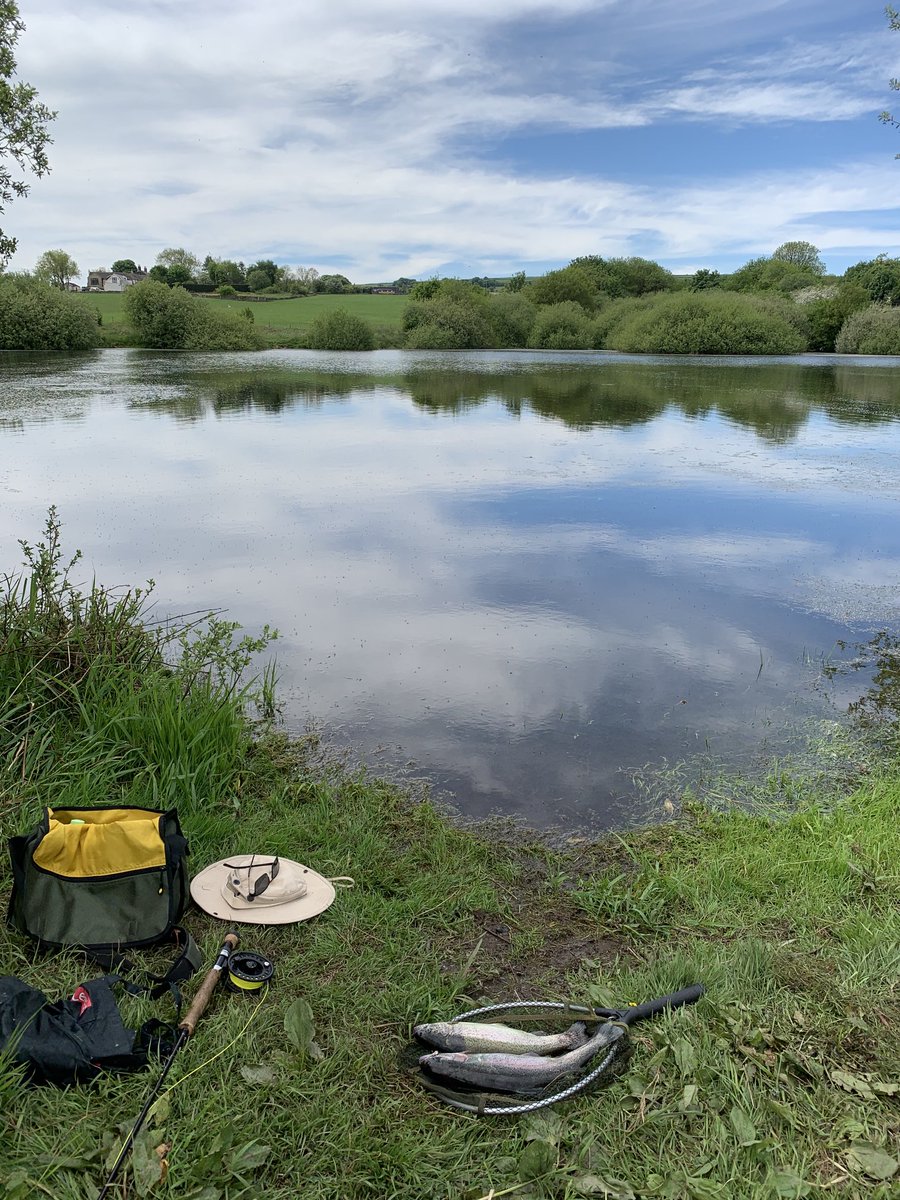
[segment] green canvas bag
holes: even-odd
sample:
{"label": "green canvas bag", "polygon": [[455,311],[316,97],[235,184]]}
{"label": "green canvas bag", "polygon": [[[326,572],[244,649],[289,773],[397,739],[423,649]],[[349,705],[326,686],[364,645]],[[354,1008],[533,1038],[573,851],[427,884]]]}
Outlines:
{"label": "green canvas bag", "polygon": [[13,882],[7,922],[18,931],[36,940],[43,949],[80,948],[97,957],[113,955],[124,948],[144,947],[172,939],[189,900],[188,847],[174,810],[162,812],[134,807],[47,808],[35,830],[8,840]]}

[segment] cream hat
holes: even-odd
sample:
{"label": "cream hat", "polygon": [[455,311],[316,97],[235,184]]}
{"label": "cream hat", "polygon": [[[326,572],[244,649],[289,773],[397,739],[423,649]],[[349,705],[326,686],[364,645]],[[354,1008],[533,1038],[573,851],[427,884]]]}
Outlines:
{"label": "cream hat", "polygon": [[191,896],[199,907],[217,918],[231,922],[261,924],[286,924],[306,920],[320,913],[330,906],[335,897],[335,888],[331,882],[307,866],[285,858],[255,854],[234,856],[207,866],[190,883]]}

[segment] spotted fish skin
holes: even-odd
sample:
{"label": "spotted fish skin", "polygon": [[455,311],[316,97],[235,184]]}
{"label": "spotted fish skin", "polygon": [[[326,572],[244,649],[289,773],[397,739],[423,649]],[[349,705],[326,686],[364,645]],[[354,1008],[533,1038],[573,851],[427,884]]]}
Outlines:
{"label": "spotted fish skin", "polygon": [[592,1058],[600,1049],[618,1040],[624,1033],[622,1026],[607,1023],[580,1046],[566,1053],[554,1057],[530,1053],[519,1054],[497,1053],[434,1052],[420,1057],[419,1064],[433,1073],[461,1081],[480,1088],[497,1091],[516,1092],[536,1090],[549,1085],[562,1076],[575,1072]]}
{"label": "spotted fish skin", "polygon": [[577,1022],[564,1032],[556,1034],[536,1034],[499,1024],[453,1022],[417,1025],[413,1031],[417,1037],[442,1051],[469,1053],[485,1052],[518,1055],[544,1055],[573,1050],[588,1041],[584,1022]]}

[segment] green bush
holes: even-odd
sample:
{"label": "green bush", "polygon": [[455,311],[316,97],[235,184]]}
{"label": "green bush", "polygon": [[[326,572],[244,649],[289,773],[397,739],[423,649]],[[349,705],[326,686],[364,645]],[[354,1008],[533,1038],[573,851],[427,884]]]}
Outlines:
{"label": "green bush", "polygon": [[678,285],[675,277],[658,263],[636,256],[606,259],[596,255],[589,255],[573,259],[570,266],[588,274],[597,292],[613,298],[636,297],[661,291],[674,290]]}
{"label": "green bush", "polygon": [[0,280],[0,350],[28,350],[51,351],[92,349],[100,345],[99,313],[86,305],[83,301],[27,275],[1,275]]}
{"label": "green bush", "polygon": [[722,279],[720,273],[716,270],[701,268],[691,278],[688,286],[690,291],[696,292],[711,289],[721,286]]}
{"label": "green bush", "polygon": [[554,305],[565,302],[573,302],[578,305],[586,312],[593,312],[598,302],[597,287],[589,272],[577,266],[571,265],[565,268],[551,271],[523,288],[521,293],[535,305]]}
{"label": "green bush", "polygon": [[724,287],[731,291],[748,292],[779,291],[783,293],[789,293],[821,282],[821,277],[814,269],[788,261],[762,256],[746,263],[724,281]]}
{"label": "green bush", "polygon": [[538,310],[528,343],[531,348],[563,350],[576,349],[590,349],[593,344],[594,335],[592,323],[582,308],[572,300],[555,304],[543,306]]}
{"label": "green bush", "polygon": [[889,258],[883,254],[872,260],[860,262],[848,268],[843,277],[845,282],[863,287],[871,301],[887,303],[893,305],[900,305],[900,258]]}
{"label": "green bush", "polygon": [[494,333],[494,345],[498,347],[527,347],[537,310],[534,305],[519,292],[502,292],[490,298],[489,313],[490,323]]}
{"label": "green bush", "polygon": [[340,308],[316,318],[310,327],[308,340],[310,348],[320,350],[372,351],[375,347],[375,339],[372,327],[362,318]]}
{"label": "green bush", "polygon": [[900,308],[879,304],[875,304],[849,315],[836,340],[835,348],[840,353],[872,355],[900,355]]}
{"label": "green bush", "polygon": [[835,349],[836,339],[848,317],[868,305],[869,298],[864,288],[856,284],[845,284],[834,290],[834,295],[818,298],[814,298],[803,306],[809,325],[809,350],[829,352]]}
{"label": "green bush", "polygon": [[597,314],[592,318],[592,347],[599,349],[611,347],[610,339],[615,328],[622,322],[637,312],[644,311],[652,302],[652,298],[622,298],[614,300],[608,304]]}
{"label": "green bush", "polygon": [[459,339],[453,330],[434,323],[424,323],[416,326],[407,332],[404,342],[404,348],[419,350],[453,350],[461,348],[459,344]]}
{"label": "green bush", "polygon": [[776,298],[731,294],[713,290],[697,293],[681,292],[632,303],[631,311],[623,313],[608,331],[605,341],[606,348],[639,353],[708,354],[791,354],[806,349],[805,317],[799,306]]}
{"label": "green bush", "polygon": [[230,284],[221,284],[216,290],[218,295],[222,297],[233,297],[237,295],[235,287]]}
{"label": "green bush", "polygon": [[215,311],[208,301],[194,298],[182,287],[170,288],[156,280],[148,280],[128,288],[124,295],[124,307],[127,318],[135,330],[141,345],[151,348],[215,351],[253,350],[262,348],[264,341],[251,322],[239,314]]}
{"label": "green bush", "polygon": [[[425,281],[420,292],[418,284],[413,289],[413,298],[404,310],[403,325],[405,334],[404,345],[410,348],[425,349],[482,349],[495,347],[497,343],[491,320],[491,297],[481,287],[459,280]],[[424,332],[414,332],[426,326],[434,328]]]}

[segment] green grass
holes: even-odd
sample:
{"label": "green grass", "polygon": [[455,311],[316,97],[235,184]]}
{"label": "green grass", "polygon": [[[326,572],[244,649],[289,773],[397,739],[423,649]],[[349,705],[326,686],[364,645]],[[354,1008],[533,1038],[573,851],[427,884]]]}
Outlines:
{"label": "green grass", "polygon": [[[242,928],[245,946],[273,956],[277,982],[261,1001],[219,993],[171,1075],[173,1087],[142,1138],[128,1195],[178,1196],[181,1200],[413,1198],[606,1196],[692,1200],[816,1196],[889,1198],[898,1179],[877,1181],[897,1158],[897,1047],[900,1042],[900,771],[895,730],[859,789],[847,796],[806,794],[795,805],[756,815],[732,807],[718,814],[690,804],[674,822],[600,842],[552,849],[525,835],[454,828],[433,808],[362,772],[346,772],[309,739],[294,742],[247,722],[236,674],[246,659],[226,626],[160,646],[143,597],[67,591],[52,517],[44,544],[0,607],[0,819],[4,836],[31,827],[43,803],[175,801],[191,844],[193,870],[230,853],[264,849],[357,881],[327,912],[305,926]],[[482,1120],[444,1108],[419,1086],[403,1054],[413,1022],[451,1016],[472,1004],[526,997],[623,1005],[697,981],[709,989],[700,1004],[635,1028],[632,1055],[606,1087],[530,1118]],[[0,1177],[11,1200],[40,1195],[76,1200],[95,1196],[105,1159],[140,1108],[155,1073],[105,1078],[94,1088],[29,1090],[0,1068]],[[91,971],[71,956],[37,957],[20,935],[1,931],[2,967],[57,997]],[[286,1029],[299,998],[310,1005],[320,1056],[301,1050]],[[186,922],[212,958],[224,927],[192,911]],[[131,1023],[166,1007],[121,1001]],[[169,1165],[162,1182],[157,1146]]]}
{"label": "green grass", "polygon": [[[403,310],[408,300],[406,296],[376,295],[326,295],[325,294],[253,304],[252,309],[256,323],[261,326],[276,328],[307,329],[317,318],[339,309],[343,309],[372,323],[400,328]],[[242,311],[248,303],[239,299],[209,301],[214,304]]]}
{"label": "green grass", "polygon": [[122,324],[126,322],[123,303],[124,293],[73,293],[74,297],[86,306],[99,312],[104,326],[111,324]]}
{"label": "green grass", "polygon": [[[305,297],[254,301],[241,298],[227,300],[202,296],[202,301],[220,309],[240,312],[251,306],[255,321],[272,345],[277,345],[292,333],[305,333],[317,318],[341,308],[366,320],[375,326],[400,333],[403,310],[408,300],[407,296],[361,295],[317,295]],[[123,294],[82,293],[76,298],[100,312],[106,345],[127,345],[127,324],[123,304]]]}

